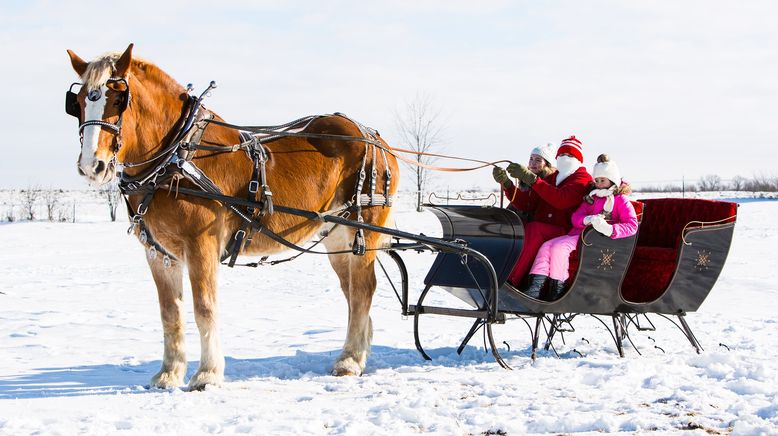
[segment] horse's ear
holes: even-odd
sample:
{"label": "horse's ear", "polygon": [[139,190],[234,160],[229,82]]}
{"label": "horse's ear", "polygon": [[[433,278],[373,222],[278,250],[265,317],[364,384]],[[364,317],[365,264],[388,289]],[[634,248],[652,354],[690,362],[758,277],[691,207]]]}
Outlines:
{"label": "horse's ear", "polygon": [[129,69],[132,57],[132,51],[134,44],[130,43],[126,50],[121,56],[116,64],[116,75],[119,77],[126,77],[127,73]]}
{"label": "horse's ear", "polygon": [[77,55],[72,51],[68,49],[67,52],[70,58],[71,63],[73,68],[80,78],[85,72],[88,66],[88,62],[84,61]]}

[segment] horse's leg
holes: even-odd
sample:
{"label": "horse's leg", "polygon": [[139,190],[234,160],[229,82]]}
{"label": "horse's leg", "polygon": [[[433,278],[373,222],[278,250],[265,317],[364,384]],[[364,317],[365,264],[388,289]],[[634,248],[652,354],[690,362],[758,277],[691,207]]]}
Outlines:
{"label": "horse's leg", "polygon": [[148,262],[157,288],[164,336],[164,349],[162,365],[160,371],[151,378],[151,387],[170,388],[183,385],[187,364],[184,347],[184,326],[182,300],[182,266],[177,262],[168,268],[163,267],[161,260],[157,259]]}
{"label": "horse's leg", "polygon": [[192,289],[195,320],[200,334],[201,350],[201,355],[199,368],[189,381],[189,388],[193,390],[202,390],[207,384],[220,385],[223,380],[225,363],[222,351],[218,329],[217,273],[219,264],[218,257],[218,244],[214,238],[209,237],[196,239],[187,245],[187,266]]}
{"label": "horse's leg", "polygon": [[[340,283],[348,304],[348,326],[346,340],[341,354],[336,361],[333,368],[333,375],[341,376],[346,375],[361,375],[365,367],[372,339],[372,323],[369,313],[376,284],[376,279],[374,266],[375,252],[369,252],[363,256],[356,256],[352,254],[334,254],[329,256],[331,264],[340,279]],[[340,227],[326,240],[329,251],[347,249],[353,238],[353,230]],[[368,247],[376,246],[370,239],[376,240],[378,235],[374,235],[366,240]]]}

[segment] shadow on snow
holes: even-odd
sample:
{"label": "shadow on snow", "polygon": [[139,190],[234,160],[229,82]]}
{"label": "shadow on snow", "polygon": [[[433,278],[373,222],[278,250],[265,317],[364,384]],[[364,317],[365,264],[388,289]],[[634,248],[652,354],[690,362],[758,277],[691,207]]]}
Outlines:
{"label": "shadow on snow", "polygon": [[[161,362],[157,360],[134,365],[122,364],[85,365],[81,366],[37,368],[32,373],[0,376],[0,400],[116,394],[141,394],[167,391],[148,389],[149,380],[160,368]],[[298,351],[295,355],[250,359],[226,357],[225,383],[257,380],[265,378],[274,378],[284,380],[301,380],[322,377],[329,377],[332,364],[339,354],[340,350],[313,353]],[[373,346],[366,371],[366,376],[385,369],[436,367],[463,367],[481,364],[488,365],[487,371],[502,370],[495,362],[491,354],[483,349],[472,346],[465,347],[461,356],[457,355],[455,347],[433,348],[426,350],[433,361],[424,361],[415,349],[403,349],[381,346]],[[529,359],[529,348],[509,352],[501,350],[504,358],[516,357]],[[196,370],[199,362],[193,361],[188,363],[187,380]]]}

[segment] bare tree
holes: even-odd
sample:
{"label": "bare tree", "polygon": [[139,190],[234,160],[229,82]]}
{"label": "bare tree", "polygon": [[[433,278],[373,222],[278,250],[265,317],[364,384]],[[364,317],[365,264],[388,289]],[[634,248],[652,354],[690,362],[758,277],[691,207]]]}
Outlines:
{"label": "bare tree", "polygon": [[15,209],[14,205],[15,199],[15,195],[14,191],[9,191],[9,200],[4,213],[3,217],[6,221],[10,222],[14,222],[16,219]]}
{"label": "bare tree", "polygon": [[778,188],[778,177],[774,176],[769,176],[759,173],[761,174],[755,174],[753,178],[747,184],[745,189],[754,192],[764,191],[767,192],[775,192]]}
{"label": "bare tree", "polygon": [[736,191],[740,191],[745,189],[748,180],[744,177],[738,175],[734,177],[733,178],[730,185],[732,190]]}
{"label": "bare tree", "polygon": [[116,215],[117,207],[121,198],[121,194],[118,185],[117,180],[102,186],[99,189],[100,194],[107,202],[112,223],[116,221]]}
{"label": "bare tree", "polygon": [[22,207],[27,217],[31,221],[35,219],[35,209],[36,203],[41,194],[41,189],[37,186],[33,187],[28,187],[27,189],[20,192],[20,195],[22,203]]}
{"label": "bare tree", "polygon": [[45,204],[47,213],[47,219],[50,221],[54,221],[57,210],[59,206],[61,194],[64,192],[62,190],[52,189],[47,190],[41,191],[41,195]]}
{"label": "bare tree", "polygon": [[415,180],[417,199],[417,211],[421,211],[423,193],[428,180],[429,172],[422,165],[428,165],[435,161],[434,157],[424,155],[421,153],[429,153],[441,145],[442,139],[441,134],[444,126],[440,118],[440,111],[435,105],[431,97],[423,93],[417,93],[413,100],[407,103],[401,111],[395,113],[396,126],[403,147],[415,151],[416,165],[406,163],[407,167],[415,174]]}
{"label": "bare tree", "polygon": [[709,174],[701,177],[698,185],[699,191],[717,191],[721,189],[721,177],[717,175],[713,174]]}

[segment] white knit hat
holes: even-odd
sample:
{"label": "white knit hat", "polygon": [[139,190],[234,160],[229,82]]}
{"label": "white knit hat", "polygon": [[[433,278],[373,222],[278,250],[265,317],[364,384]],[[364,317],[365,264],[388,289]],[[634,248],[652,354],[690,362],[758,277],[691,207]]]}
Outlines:
{"label": "white knit hat", "polygon": [[542,157],[549,165],[554,166],[556,165],[556,148],[553,144],[549,143],[548,144],[535,147],[531,152],[531,154],[537,155]]}
{"label": "white knit hat", "polygon": [[593,178],[604,177],[613,182],[616,187],[620,186],[622,182],[620,171],[617,165],[614,161],[610,161],[607,155],[600,155],[598,158],[598,163],[594,165],[592,174]]}

